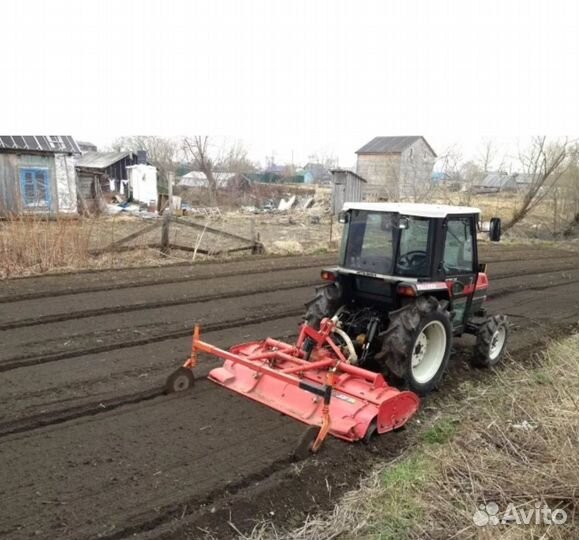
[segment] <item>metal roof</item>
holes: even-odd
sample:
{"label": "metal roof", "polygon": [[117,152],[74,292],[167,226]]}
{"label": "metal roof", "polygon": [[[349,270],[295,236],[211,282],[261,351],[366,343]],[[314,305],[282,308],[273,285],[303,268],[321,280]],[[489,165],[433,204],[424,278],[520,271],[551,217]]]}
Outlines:
{"label": "metal roof", "polygon": [[[205,173],[198,171],[190,171],[190,172],[182,176],[179,181],[179,185],[189,187],[202,187],[207,185],[208,181]],[[224,187],[233,178],[238,175],[235,173],[213,172],[214,179],[219,187]]]}
{"label": "metal roof", "polygon": [[515,188],[518,186],[528,185],[534,183],[534,175],[530,174],[522,173],[507,174],[498,172],[500,173],[488,173],[478,185],[479,187],[500,189],[509,188]]}
{"label": "metal roof", "polygon": [[348,169],[332,169],[329,171],[333,174],[346,173],[351,175],[356,178],[365,183],[367,183],[367,180],[355,172]]}
{"label": "metal roof", "polygon": [[344,204],[343,210],[359,210],[379,212],[391,212],[411,216],[437,218],[443,218],[448,215],[463,214],[480,214],[479,208],[445,205],[426,204],[416,203],[396,203],[384,202],[378,203],[348,202]]}
{"label": "metal roof", "polygon": [[513,177],[507,174],[495,173],[488,173],[479,185],[483,187],[490,188],[504,188],[510,186],[514,186],[515,184]]}
{"label": "metal roof", "polygon": [[20,151],[24,150],[45,152],[58,153],[81,153],[80,149],[74,139],[70,136],[55,135],[43,136],[11,136],[5,135],[0,137],[0,150],[15,150]]}
{"label": "metal roof", "polygon": [[421,138],[436,158],[436,154],[423,136],[380,136],[373,139],[358,150],[357,149],[356,154],[372,154],[395,153],[400,153]]}
{"label": "metal roof", "polygon": [[130,152],[87,152],[77,159],[76,164],[77,167],[91,168],[96,169],[105,169],[133,153]]}

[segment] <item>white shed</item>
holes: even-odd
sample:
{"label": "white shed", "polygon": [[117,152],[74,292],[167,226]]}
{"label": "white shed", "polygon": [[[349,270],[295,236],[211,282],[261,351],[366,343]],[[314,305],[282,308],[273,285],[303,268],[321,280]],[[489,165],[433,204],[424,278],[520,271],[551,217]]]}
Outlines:
{"label": "white shed", "polygon": [[157,186],[157,171],[155,167],[144,164],[138,164],[127,167],[129,182],[129,188],[132,193],[133,200],[148,204],[152,201],[157,202],[158,195]]}

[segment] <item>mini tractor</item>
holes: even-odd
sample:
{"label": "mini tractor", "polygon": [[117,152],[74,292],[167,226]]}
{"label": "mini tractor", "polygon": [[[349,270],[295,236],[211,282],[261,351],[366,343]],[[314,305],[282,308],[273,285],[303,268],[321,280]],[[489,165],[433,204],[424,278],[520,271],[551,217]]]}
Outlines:
{"label": "mini tractor", "polygon": [[[344,226],[338,266],[322,270],[321,277],[327,284],[317,289],[315,297],[308,304],[296,343],[288,344],[271,338],[238,345],[227,351],[201,341],[199,326],[194,329],[191,357],[167,379],[166,392],[185,390],[192,386],[199,353],[205,353],[224,359],[223,365],[210,371],[208,376],[212,381],[310,425],[297,445],[296,456],[317,451],[328,434],[349,441],[364,440],[400,428],[418,410],[420,398],[439,387],[447,369],[454,337],[467,333],[477,336],[471,361],[477,367],[493,367],[504,354],[509,330],[506,316],[497,314],[489,316],[483,306],[489,285],[485,265],[478,263],[477,236],[480,214],[477,208],[421,204],[385,203],[346,203],[339,219]],[[500,241],[500,219],[490,220],[489,235],[491,241]]]}

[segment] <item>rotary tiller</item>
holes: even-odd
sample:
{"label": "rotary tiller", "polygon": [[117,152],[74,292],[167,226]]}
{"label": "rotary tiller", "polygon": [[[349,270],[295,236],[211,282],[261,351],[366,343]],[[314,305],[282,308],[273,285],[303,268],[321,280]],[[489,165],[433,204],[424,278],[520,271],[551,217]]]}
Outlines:
{"label": "rotary tiller", "polygon": [[372,435],[385,433],[400,427],[419,409],[419,398],[414,392],[398,390],[387,384],[382,375],[356,366],[351,361],[356,355],[346,356],[333,338],[333,334],[339,334],[335,319],[324,318],[318,331],[303,323],[296,344],[292,345],[270,338],[234,346],[228,351],[216,347],[201,340],[199,325],[194,328],[191,357],[168,378],[166,388],[168,393],[188,389],[194,381],[193,370],[199,363],[198,353],[206,353],[224,360],[223,365],[210,371],[208,378],[218,384],[312,426],[307,447],[309,451],[317,452],[328,434],[347,441],[368,440]]}

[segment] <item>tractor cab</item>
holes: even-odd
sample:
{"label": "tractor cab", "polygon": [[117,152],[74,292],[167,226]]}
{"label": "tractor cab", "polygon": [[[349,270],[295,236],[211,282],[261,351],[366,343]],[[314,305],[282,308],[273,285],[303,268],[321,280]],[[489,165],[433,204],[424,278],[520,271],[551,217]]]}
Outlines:
{"label": "tractor cab", "polygon": [[334,270],[335,278],[342,282],[344,290],[351,300],[391,310],[398,309],[420,294],[427,293],[437,298],[450,301],[455,314],[452,321],[455,332],[460,334],[467,322],[464,316],[466,312],[478,311],[482,306],[484,295],[475,295],[477,281],[483,290],[486,280],[478,261],[477,234],[480,212],[478,208],[437,205],[390,203],[348,203],[339,217],[344,229],[338,265]]}

